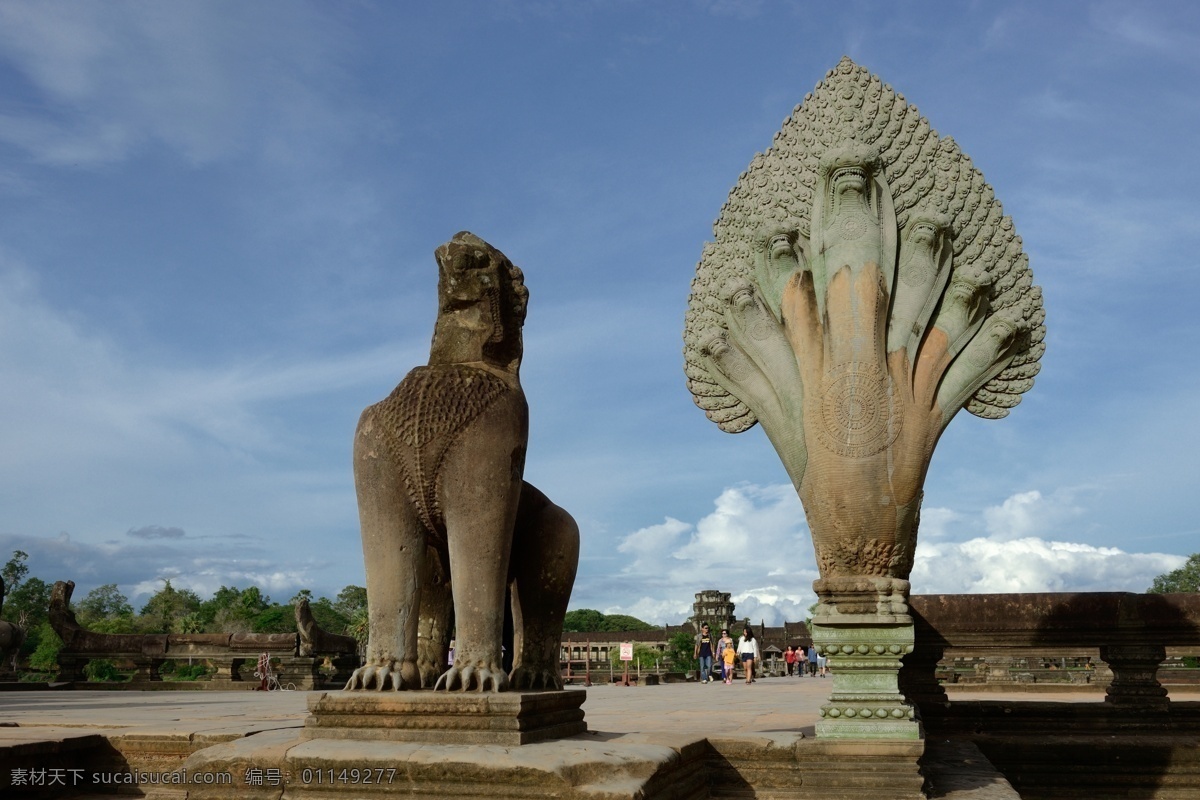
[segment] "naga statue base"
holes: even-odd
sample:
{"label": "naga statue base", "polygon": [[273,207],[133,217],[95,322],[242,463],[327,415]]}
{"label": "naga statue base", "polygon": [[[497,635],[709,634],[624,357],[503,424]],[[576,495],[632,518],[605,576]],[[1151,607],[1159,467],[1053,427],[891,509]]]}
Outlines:
{"label": "naga statue base", "polygon": [[917,740],[924,738],[913,707],[907,703],[897,684],[902,657],[914,650],[914,628],[907,604],[909,581],[883,577],[856,576],[816,580],[813,585],[820,601],[812,621],[811,630],[815,648],[826,658],[833,677],[833,690],[828,704],[821,708],[821,719],[816,725],[817,737],[833,739],[890,739]]}

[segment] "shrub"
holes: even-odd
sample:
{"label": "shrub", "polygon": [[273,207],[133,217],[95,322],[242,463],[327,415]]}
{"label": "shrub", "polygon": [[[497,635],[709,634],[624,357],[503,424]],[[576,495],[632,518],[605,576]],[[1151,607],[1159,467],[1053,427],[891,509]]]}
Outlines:
{"label": "shrub", "polygon": [[113,682],[123,680],[123,677],[112,661],[108,659],[93,659],[86,664],[84,668],[84,673],[89,681],[98,682]]}
{"label": "shrub", "polygon": [[205,676],[208,671],[205,664],[190,664],[188,665],[178,665],[175,671],[174,679],[182,681],[195,681]]}
{"label": "shrub", "polygon": [[57,672],[57,657],[62,645],[62,641],[50,626],[48,622],[41,624],[38,630],[39,638],[38,646],[29,659],[31,669],[41,672]]}

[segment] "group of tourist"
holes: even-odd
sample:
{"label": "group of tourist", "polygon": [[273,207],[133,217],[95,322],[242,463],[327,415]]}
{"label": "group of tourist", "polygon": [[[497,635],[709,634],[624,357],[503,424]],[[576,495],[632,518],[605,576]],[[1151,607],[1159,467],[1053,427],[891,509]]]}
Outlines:
{"label": "group of tourist", "polygon": [[[736,645],[726,629],[722,629],[720,637],[714,641],[708,623],[702,623],[700,632],[696,637],[694,656],[699,662],[700,683],[710,683],[715,663],[720,665],[724,684],[733,683],[736,667],[739,661],[743,668],[746,684],[754,683],[755,664],[761,661],[761,653],[758,641],[750,627],[745,627]],[[810,646],[807,651],[788,645],[784,657],[788,677],[794,674],[803,677],[806,671],[812,677],[825,677],[827,673],[826,658],[818,655],[814,647]]]}
{"label": "group of tourist", "polygon": [[787,676],[795,675],[802,677],[806,674],[812,677],[826,677],[828,670],[826,657],[818,654],[814,646],[810,645],[807,650],[788,645],[784,653],[784,658]]}
{"label": "group of tourist", "polygon": [[744,627],[742,635],[735,645],[727,629],[722,629],[720,638],[714,641],[708,623],[701,625],[701,632],[696,636],[695,656],[699,662],[701,683],[710,683],[714,662],[720,665],[724,684],[732,684],[737,665],[740,661],[744,672],[745,683],[749,684],[755,681],[755,663],[761,661],[761,653],[758,641],[749,627]]}

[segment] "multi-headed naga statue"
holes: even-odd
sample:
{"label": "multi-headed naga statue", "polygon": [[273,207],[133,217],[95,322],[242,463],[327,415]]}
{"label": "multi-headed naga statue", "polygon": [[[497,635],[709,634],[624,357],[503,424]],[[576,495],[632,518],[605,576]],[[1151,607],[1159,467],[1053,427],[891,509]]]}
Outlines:
{"label": "multi-headed naga statue", "polygon": [[950,137],[939,137],[914,106],[846,57],[786,120],[767,153],[757,155],[730,194],[714,229],[716,241],[706,245],[692,288],[684,338],[688,385],[696,402],[722,430],[737,434],[759,422],[778,453],[804,505],[822,579],[855,576],[907,578],[912,567],[922,488],[934,446],[960,408],[988,419],[1003,418],[1031,386],[1044,345],[1042,300],[1011,222],[978,171]]}
{"label": "multi-headed naga statue", "polygon": [[702,255],[692,287],[684,334],[687,382],[697,404],[726,432],[739,433],[761,422],[802,500],[822,577],[813,585],[820,601],[811,623],[814,642],[834,663],[835,688],[817,726],[818,736],[916,738],[915,713],[899,689],[900,656],[913,651],[913,623],[907,604],[924,481],[937,440],[960,408],[984,418],[1003,418],[1032,385],[1044,347],[1042,300],[1011,222],[978,171],[950,137],[938,137],[914,106],[849,59],[843,59],[783,124],[768,152],[756,156],[731,192]]}
{"label": "multi-headed naga statue", "polygon": [[[473,234],[462,232],[437,249],[439,310],[428,365],[412,369],[389,397],[363,411],[354,441],[354,468],[366,569],[370,630],[365,665],[355,671],[346,689],[456,689],[561,688],[558,653],[563,621],[577,567],[579,532],[571,516],[522,479],[528,433],[528,410],[518,376],[527,299],[522,273],[500,252]],[[513,673],[504,673],[501,658],[505,595],[510,588],[515,629]],[[452,620],[457,632],[454,664],[444,668]]]}

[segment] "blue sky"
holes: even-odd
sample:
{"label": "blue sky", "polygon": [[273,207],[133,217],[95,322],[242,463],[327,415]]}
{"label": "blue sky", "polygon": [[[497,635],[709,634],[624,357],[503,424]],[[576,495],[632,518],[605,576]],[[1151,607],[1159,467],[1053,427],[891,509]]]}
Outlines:
{"label": "blue sky", "polygon": [[741,612],[769,622],[802,617],[817,572],[801,507],[762,431],[724,435],[693,406],[682,376],[681,333],[691,277],[727,191],[785,118],[844,53],[882,77],[973,158],[1012,217],[1045,295],[1049,345],[1036,386],[1009,418],[995,423],[960,414],[941,441],[927,483],[914,591],[1138,590],[1200,548],[1194,504],[1197,487],[1200,209],[1194,187],[1200,176],[1200,13],[1192,3],[586,2],[12,2],[0,8],[0,554],[27,550],[33,575],[91,586],[114,581],[138,603],[166,579],[206,595],[222,584],[257,584],[279,601],[306,587],[324,595],[364,580],[348,451],[357,415],[427,357],[435,308],[435,247],[463,228],[483,236],[524,269],[531,293],[522,376],[533,420],[526,477],[578,518],[584,547],[572,606],[629,612],[657,622],[679,622],[702,587],[733,592]]}

